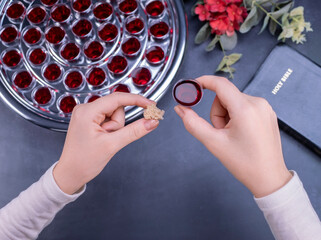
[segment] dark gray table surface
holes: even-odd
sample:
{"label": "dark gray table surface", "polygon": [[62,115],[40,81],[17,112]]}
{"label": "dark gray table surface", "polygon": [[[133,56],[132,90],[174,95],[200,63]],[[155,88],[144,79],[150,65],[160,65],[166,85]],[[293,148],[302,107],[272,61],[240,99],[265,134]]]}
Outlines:
{"label": "dark gray table surface", "polygon": [[[156,131],[119,152],[97,178],[88,184],[86,192],[75,202],[65,207],[41,234],[39,239],[202,239],[256,239],[267,240],[273,238],[261,212],[256,205],[250,192],[232,177],[226,169],[196,140],[185,130],[180,120],[173,110],[175,104],[169,91],[160,102],[159,106],[166,111],[165,119]],[[6,204],[39,178],[59,158],[64,142],[65,134],[53,132],[39,127],[21,118],[0,102],[0,208]],[[304,184],[316,211],[321,217],[321,159],[315,154],[285,133],[281,132],[285,159],[289,168],[297,171]],[[267,32],[257,36],[257,28],[248,34],[240,36],[238,45],[235,51],[243,54],[243,59],[236,65],[237,69],[233,83],[242,90],[276,43],[276,39]],[[193,40],[197,31],[201,25],[196,18],[190,16],[190,11],[193,1],[186,1],[189,24],[189,41],[184,61],[175,79],[196,77],[205,74],[212,74],[222,56],[222,52],[217,50],[209,54],[204,51],[205,45],[195,46]],[[307,44],[295,46],[301,52],[310,56],[314,60],[321,63],[321,50],[320,45],[321,29],[320,18],[321,1],[299,1],[295,4],[305,6],[306,19],[311,21],[314,32],[307,35]],[[206,91],[203,101],[195,110],[202,116],[208,117],[210,106],[215,95]]]}

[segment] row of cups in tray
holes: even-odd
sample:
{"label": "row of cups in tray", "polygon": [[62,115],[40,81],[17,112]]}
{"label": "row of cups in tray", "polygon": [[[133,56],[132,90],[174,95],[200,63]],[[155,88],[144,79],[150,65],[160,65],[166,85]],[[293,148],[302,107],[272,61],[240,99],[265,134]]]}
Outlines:
{"label": "row of cups in tray", "polygon": [[[45,34],[44,35],[39,27],[32,26],[28,26],[24,28],[21,35],[24,42],[29,47],[37,45],[41,45],[45,39],[50,45],[57,45],[63,43],[68,42],[65,30],[60,25],[53,25],[46,28]],[[16,45],[19,41],[20,35],[16,26],[10,24],[4,26],[0,31],[0,38],[3,44],[8,47]],[[99,27],[97,36],[98,35],[99,40],[95,42],[110,43],[115,41],[119,33],[117,26],[111,23],[105,23]],[[92,25],[90,21],[86,19],[78,19],[72,28],[72,32],[83,39],[92,33]],[[137,36],[144,30],[144,21],[139,17],[133,17],[133,16],[126,19],[125,28],[130,35]],[[151,26],[149,31],[154,39],[159,40],[166,38],[170,32],[169,27],[166,22],[160,21],[155,23]],[[100,43],[102,50],[104,46]],[[101,57],[103,53],[101,52]]]}
{"label": "row of cups in tray", "polygon": [[[56,65],[55,69],[64,69],[57,63],[52,62],[48,63],[49,59],[47,51],[42,47],[36,47],[34,48],[30,48],[27,52],[27,61],[35,68],[42,68],[42,72],[45,79],[52,82],[59,80],[59,74],[54,75],[57,77],[49,77],[45,73],[49,66]],[[21,66],[23,57],[19,50],[15,48],[9,48],[1,53],[1,62],[10,70],[15,70]],[[107,68],[113,76],[119,75],[125,73],[128,68],[128,60],[123,55],[117,55],[109,58],[107,64]],[[145,57],[148,63],[155,65],[161,64],[165,59],[165,52],[160,46],[152,45],[145,51]],[[80,47],[74,42],[68,43],[62,46],[60,53],[62,57],[69,60],[73,60],[79,57],[80,53]],[[140,41],[136,38],[133,37],[128,39],[122,44],[121,48],[124,54],[128,56],[134,56],[140,51]],[[88,44],[85,44],[84,52],[86,56],[96,56],[101,53],[96,48],[102,48],[100,51],[104,51],[103,50],[103,46],[97,41],[93,41]]]}
{"label": "row of cups in tray", "polygon": [[[80,103],[79,99],[77,97],[77,92],[84,88],[86,78],[87,82],[91,81],[91,83],[98,84],[104,84],[108,80],[105,71],[97,66],[89,70],[85,77],[82,72],[76,69],[72,69],[63,74],[63,82],[66,88],[71,91],[62,95],[57,99],[56,104],[57,108],[64,114],[69,114],[76,105]],[[12,77],[12,83],[15,89],[20,91],[26,96],[31,90],[31,101],[45,111],[49,111],[49,107],[53,105],[56,99],[57,90],[51,88],[46,86],[36,86],[36,82],[32,75],[26,70],[21,70],[14,73]],[[131,77],[133,84],[137,87],[143,87],[148,85],[152,79],[152,73],[145,67],[141,67],[134,70]],[[130,93],[131,91],[130,86],[121,83],[113,86],[110,92],[125,92]],[[90,93],[84,100],[85,103],[94,101],[103,95]]]}
{"label": "row of cups in tray", "polygon": [[[42,110],[48,112],[52,112],[51,108],[56,102],[56,107],[60,114],[66,115],[70,115],[73,109],[76,105],[80,103],[80,101],[76,94],[69,93],[65,93],[56,99],[56,94],[55,90],[45,86],[38,86],[32,90],[31,94],[32,102],[38,107]],[[122,84],[118,84],[111,90],[114,92],[130,92],[129,86]],[[88,94],[88,96],[84,99],[84,103],[89,103],[94,101],[98,99],[103,96],[100,94]]]}
{"label": "row of cups in tray", "polygon": [[[109,79],[106,72],[103,68],[99,67],[91,67],[84,75],[79,69],[75,68],[70,69],[64,73],[64,69],[56,63],[50,63],[43,66],[42,71],[43,76],[49,84],[59,84],[62,80],[65,87],[68,91],[80,92],[83,89],[86,81],[87,81],[89,88],[94,90],[98,90],[100,86],[105,86],[109,84]],[[12,80],[16,88],[23,91],[30,90],[33,86],[34,80],[31,73],[26,70],[20,70],[15,72],[12,76]],[[152,74],[150,70],[146,67],[138,67],[131,72],[131,77],[135,86],[140,87],[145,87],[151,82],[152,78]],[[114,60],[118,62],[118,59]]]}
{"label": "row of cups in tray", "polygon": [[[71,8],[65,3],[57,4],[60,0],[41,0],[41,4],[34,4],[26,13],[26,7],[21,1],[14,1],[10,4],[9,4],[5,10],[6,15],[11,23],[20,23],[26,15],[30,24],[42,24],[49,16],[47,16],[46,8],[50,8],[50,17],[56,22],[63,23],[68,22],[72,15],[72,10],[76,13],[76,14],[83,15],[91,13],[97,21],[109,21],[114,12],[113,6],[107,2],[100,2],[93,4],[91,0],[72,0]],[[146,2],[145,11],[151,18],[161,17],[165,9],[165,4],[160,0],[151,0]],[[123,0],[118,3],[118,10],[124,15],[130,15],[136,13],[138,10],[138,4],[136,0]]]}
{"label": "row of cups in tray", "polygon": [[[3,45],[8,46],[16,45],[19,41],[21,36],[24,43],[28,46],[39,45],[45,40],[52,45],[60,44],[67,40],[67,35],[65,29],[58,24],[55,24],[47,27],[44,35],[40,28],[36,26],[28,26],[23,29],[21,34],[15,25],[11,24],[6,24],[0,30],[0,39]],[[82,18],[75,21],[72,26],[72,32],[76,38],[84,39],[93,36],[93,27],[91,21],[84,18]],[[108,43],[114,42],[119,34],[119,29],[115,24],[107,22],[99,26],[97,34],[99,40]],[[131,35],[138,36],[143,32],[145,28],[143,18],[136,16],[131,16],[125,19],[125,31]],[[156,40],[161,40],[167,38],[170,31],[170,29],[167,23],[163,21],[155,21],[150,27],[149,31],[152,37]]]}

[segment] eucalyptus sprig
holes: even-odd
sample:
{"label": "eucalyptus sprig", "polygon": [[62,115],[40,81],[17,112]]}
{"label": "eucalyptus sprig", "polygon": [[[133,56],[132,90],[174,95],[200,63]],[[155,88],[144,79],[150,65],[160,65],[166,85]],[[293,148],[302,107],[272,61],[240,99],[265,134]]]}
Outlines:
{"label": "eucalyptus sprig", "polygon": [[[285,42],[286,39],[290,39],[297,44],[303,44],[306,40],[305,34],[303,32],[313,31],[310,22],[306,22],[304,16],[304,9],[302,6],[292,9],[294,5],[294,1],[283,1],[276,3],[270,0],[254,0],[252,3],[252,7],[248,17],[241,26],[240,31],[242,34],[247,32],[260,21],[262,17],[262,13],[265,14],[265,17],[259,34],[263,32],[269,24],[269,30],[272,35],[275,35],[278,25],[281,29],[281,32],[278,37],[278,40]],[[270,11],[266,10],[270,7]]]}
{"label": "eucalyptus sprig", "polygon": [[234,53],[233,54],[227,55],[224,54],[224,56],[222,60],[218,66],[216,70],[216,72],[220,72],[218,71],[229,73],[229,78],[232,78],[233,80],[234,76],[233,73],[237,70],[231,66],[236,63],[242,56],[242,54]]}
{"label": "eucalyptus sprig", "polygon": [[[283,42],[290,38],[295,44],[302,44],[306,41],[306,37],[305,33],[313,30],[310,23],[305,21],[304,12],[304,8],[301,6],[294,8],[294,0],[243,0],[243,3],[238,7],[246,8],[248,15],[240,26],[239,31],[240,33],[244,34],[251,30],[255,26],[259,24],[263,20],[262,26],[258,34],[260,34],[267,28],[272,35],[278,34],[278,40]],[[235,68],[231,66],[241,59],[242,54],[234,53],[227,55],[226,51],[232,50],[237,44],[237,33],[226,35],[228,34],[216,34],[214,29],[212,28],[211,21],[216,20],[214,12],[214,19],[206,21],[195,37],[195,43],[200,44],[208,40],[213,35],[212,39],[206,47],[206,51],[213,51],[218,43],[219,43],[223,52],[224,56],[217,68],[216,72],[220,71],[228,73],[230,78],[234,77]],[[195,15],[195,7],[209,5],[208,1],[201,0],[197,0],[192,9],[192,14]],[[233,4],[233,0],[229,0],[227,4]],[[204,21],[204,18],[200,20]]]}

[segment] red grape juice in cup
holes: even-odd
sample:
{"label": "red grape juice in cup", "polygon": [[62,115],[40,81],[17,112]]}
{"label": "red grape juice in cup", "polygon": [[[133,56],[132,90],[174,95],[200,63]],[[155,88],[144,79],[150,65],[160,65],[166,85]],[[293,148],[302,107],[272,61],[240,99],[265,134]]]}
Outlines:
{"label": "red grape juice in cup", "polygon": [[184,106],[190,107],[194,106],[200,102],[202,98],[203,94],[203,90],[201,86],[196,80],[190,79],[182,79],[184,80],[179,80],[175,85],[173,89],[173,96],[176,102]]}

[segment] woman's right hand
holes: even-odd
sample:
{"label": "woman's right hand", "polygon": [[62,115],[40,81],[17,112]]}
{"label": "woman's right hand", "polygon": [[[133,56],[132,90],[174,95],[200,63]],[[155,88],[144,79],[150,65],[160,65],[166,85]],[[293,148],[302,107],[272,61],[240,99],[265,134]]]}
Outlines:
{"label": "woman's right hand", "polygon": [[224,78],[213,76],[204,76],[197,79],[204,89],[207,89],[215,92],[216,96],[210,111],[210,117],[212,125],[199,116],[191,109],[180,105],[175,107],[175,111],[182,119],[186,128],[189,132],[206,146],[208,150],[218,158],[227,169],[257,197],[262,197],[270,194],[282,187],[290,180],[292,176],[285,165],[283,157],[279,130],[276,115],[267,101],[262,98],[254,97],[241,93],[231,82]]}

